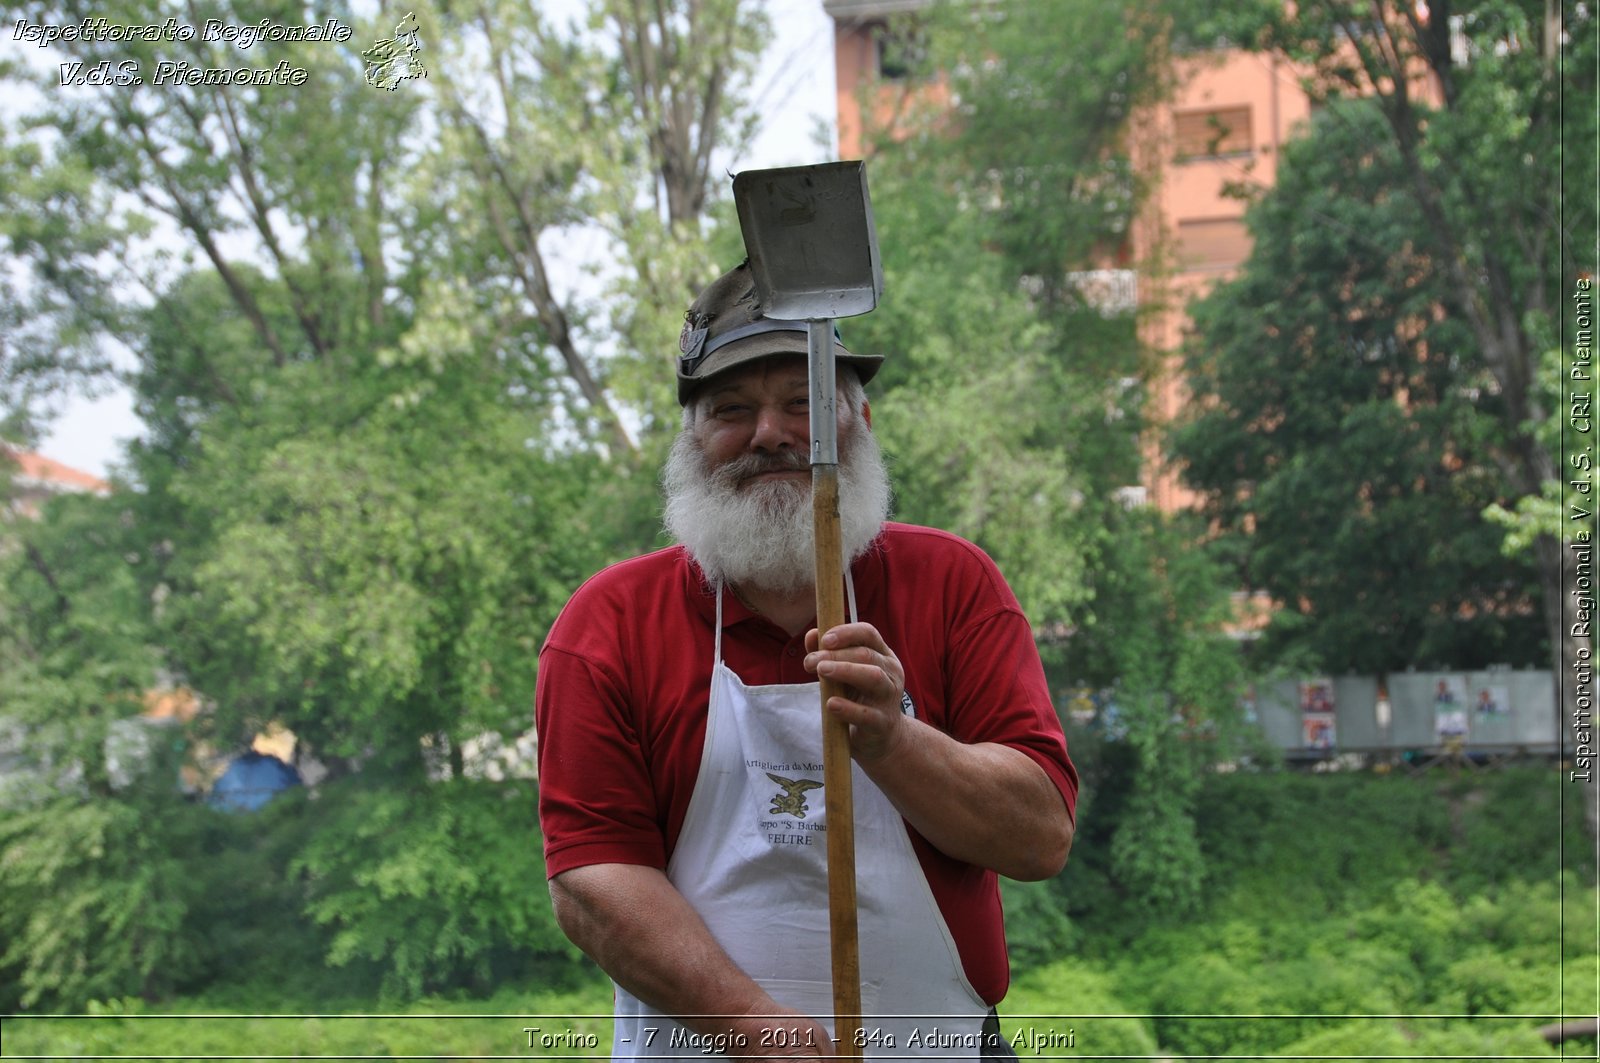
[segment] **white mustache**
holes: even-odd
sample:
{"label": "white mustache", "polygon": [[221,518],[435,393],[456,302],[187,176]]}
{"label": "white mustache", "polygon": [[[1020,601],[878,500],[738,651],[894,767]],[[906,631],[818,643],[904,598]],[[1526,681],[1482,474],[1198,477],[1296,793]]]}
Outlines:
{"label": "white mustache", "polygon": [[711,474],[713,482],[730,488],[765,474],[798,471],[809,471],[811,467],[809,460],[801,453],[793,451],[785,451],[775,455],[749,454],[733,459]]}

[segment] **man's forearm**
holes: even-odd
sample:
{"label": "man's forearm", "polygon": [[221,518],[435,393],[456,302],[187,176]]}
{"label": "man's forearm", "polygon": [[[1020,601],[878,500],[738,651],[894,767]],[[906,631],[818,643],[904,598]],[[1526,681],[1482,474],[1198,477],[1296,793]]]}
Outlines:
{"label": "man's forearm", "polygon": [[993,743],[966,745],[919,721],[906,718],[892,746],[880,758],[859,760],[864,773],[874,781],[911,825],[942,853],[1019,880],[1037,880],[1055,875],[1064,866],[1072,839],[1072,825],[1062,796],[1041,767],[1020,750]]}

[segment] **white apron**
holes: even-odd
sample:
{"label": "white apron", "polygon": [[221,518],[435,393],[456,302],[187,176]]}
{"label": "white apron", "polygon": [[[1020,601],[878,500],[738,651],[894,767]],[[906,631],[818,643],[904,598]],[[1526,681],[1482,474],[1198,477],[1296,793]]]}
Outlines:
{"label": "white apron", "polygon": [[[722,597],[718,588],[714,668],[703,752],[697,781],[667,873],[733,960],[780,1004],[812,1016],[833,1032],[819,684],[813,683],[748,687],[721,661]],[[966,979],[955,944],[913,851],[903,820],[885,796],[852,764],[865,1057],[925,1056],[954,1060],[978,1060],[980,1027],[988,1010]],[[703,1059],[723,1048],[657,1012],[617,986],[613,1060],[669,1058]]]}

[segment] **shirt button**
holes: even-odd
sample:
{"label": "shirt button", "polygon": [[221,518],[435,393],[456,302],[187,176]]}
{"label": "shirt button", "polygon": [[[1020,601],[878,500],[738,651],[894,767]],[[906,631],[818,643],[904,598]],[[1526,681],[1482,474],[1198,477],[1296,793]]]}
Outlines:
{"label": "shirt button", "polygon": [[790,646],[787,650],[787,655],[792,658],[796,657],[800,654],[798,648],[794,646]]}

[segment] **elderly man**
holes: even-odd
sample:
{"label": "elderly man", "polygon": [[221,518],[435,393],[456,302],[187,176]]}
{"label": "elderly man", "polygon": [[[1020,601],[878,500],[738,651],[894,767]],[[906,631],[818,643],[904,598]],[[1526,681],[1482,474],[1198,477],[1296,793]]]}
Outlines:
{"label": "elderly man", "polygon": [[816,632],[810,506],[808,385],[805,323],[764,318],[746,265],[717,279],[691,306],[681,342],[677,389],[685,420],[665,471],[666,525],[681,545],[610,567],[580,587],[549,634],[539,668],[540,808],[552,897],[560,926],[617,984],[613,1058],[825,1058],[838,1052],[832,1033],[818,675],[837,679],[846,691],[826,708],[851,726],[866,1055],[979,1059],[1004,1049],[991,1018],[1009,980],[996,874],[1038,880],[1061,870],[1071,843],[1077,783],[1027,622],[995,565],[971,543],[935,530],[886,522],[889,490],[863,390],[882,360],[837,346],[841,516],[848,565],[849,622]]}

